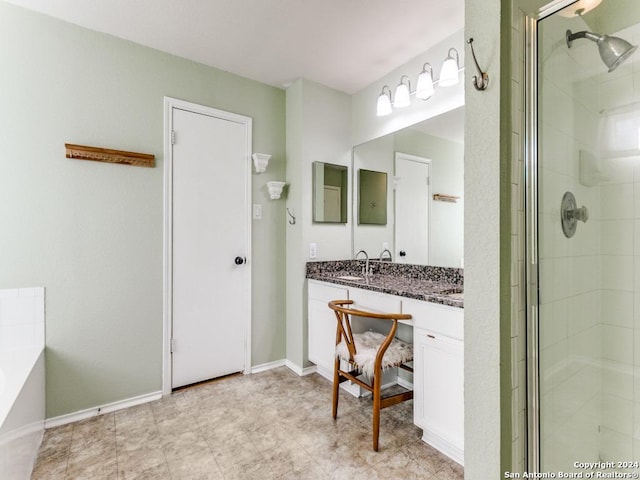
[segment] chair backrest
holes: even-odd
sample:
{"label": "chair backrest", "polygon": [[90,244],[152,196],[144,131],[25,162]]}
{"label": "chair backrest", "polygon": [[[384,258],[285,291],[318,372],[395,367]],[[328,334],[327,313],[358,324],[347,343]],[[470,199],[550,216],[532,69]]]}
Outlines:
{"label": "chair backrest", "polygon": [[391,313],[380,313],[365,311],[353,308],[348,308],[344,305],[351,305],[355,302],[351,300],[333,300],[327,304],[334,311],[337,321],[336,346],[344,340],[348,349],[351,361],[356,354],[356,345],[354,341],[350,317],[353,316],[369,318],[392,322],[391,328],[380,348],[380,357],[384,353],[393,340],[397,329],[397,324],[398,320],[408,320],[412,318],[411,314]]}

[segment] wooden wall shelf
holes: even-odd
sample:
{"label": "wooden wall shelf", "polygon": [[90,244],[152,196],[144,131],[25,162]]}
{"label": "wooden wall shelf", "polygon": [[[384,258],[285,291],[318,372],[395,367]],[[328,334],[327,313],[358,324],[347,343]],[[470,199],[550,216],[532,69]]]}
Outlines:
{"label": "wooden wall shelf", "polygon": [[441,201],[453,203],[457,203],[457,202],[460,197],[458,196],[449,195],[441,194],[434,194],[433,196],[433,200],[437,201]]}
{"label": "wooden wall shelf", "polygon": [[132,152],[109,149],[71,144],[65,143],[66,153],[66,158],[96,161],[152,168],[155,166],[155,156],[151,154],[147,154]]}

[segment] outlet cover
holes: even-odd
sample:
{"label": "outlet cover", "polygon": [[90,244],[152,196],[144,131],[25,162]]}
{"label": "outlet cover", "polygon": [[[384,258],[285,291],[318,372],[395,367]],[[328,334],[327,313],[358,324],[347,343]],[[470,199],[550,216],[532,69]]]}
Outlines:
{"label": "outlet cover", "polygon": [[314,259],[317,258],[317,244],[315,243],[310,243],[309,246],[309,257],[310,259]]}

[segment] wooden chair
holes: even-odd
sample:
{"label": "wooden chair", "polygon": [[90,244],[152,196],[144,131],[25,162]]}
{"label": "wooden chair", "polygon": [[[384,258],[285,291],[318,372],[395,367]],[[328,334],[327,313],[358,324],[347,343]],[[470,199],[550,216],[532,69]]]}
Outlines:
{"label": "wooden chair", "polygon": [[[373,450],[378,451],[380,420],[380,410],[387,407],[413,398],[413,391],[406,391],[385,397],[381,397],[382,372],[391,367],[399,367],[412,372],[414,368],[404,365],[413,359],[413,345],[394,338],[399,320],[412,319],[410,314],[376,313],[344,307],[354,303],[350,300],[333,300],[328,305],[335,313],[337,321],[336,344],[336,354],[334,372],[332,417],[337,419],[339,384],[348,380],[353,382],[372,393],[373,407]],[[389,332],[386,336],[376,332],[352,333],[351,316],[364,317],[391,323]],[[341,359],[347,363],[349,370],[341,370]]]}

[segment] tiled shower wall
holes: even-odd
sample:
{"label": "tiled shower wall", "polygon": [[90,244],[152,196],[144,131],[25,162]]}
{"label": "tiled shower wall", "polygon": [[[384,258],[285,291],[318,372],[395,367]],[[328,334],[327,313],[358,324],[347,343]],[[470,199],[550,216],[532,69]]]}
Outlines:
{"label": "tiled shower wall", "polygon": [[[542,22],[543,42],[540,53],[544,65],[540,95],[542,127],[539,134],[544,146],[539,153],[540,164],[541,301],[542,387],[544,417],[542,426],[544,470],[567,469],[567,462],[575,459],[614,460],[640,457],[640,314],[640,222],[640,161],[597,161],[596,165],[606,177],[589,186],[580,184],[580,151],[596,153],[601,111],[640,101],[640,61],[607,74],[597,55],[597,48],[589,42],[577,43],[569,50],[564,41],[565,29],[588,30],[580,18],[570,20],[552,17]],[[524,243],[524,54],[525,50],[524,11],[514,7],[512,22],[512,273],[512,465],[514,471],[525,471],[525,388],[526,380]],[[565,190],[573,191],[580,205],[589,207],[590,218],[570,240],[563,236],[559,220],[559,204]],[[638,27],[617,34],[636,44],[640,41]]]}
{"label": "tiled shower wall", "polygon": [[526,343],[525,331],[526,327],[525,316],[526,305],[525,294],[525,253],[524,194],[525,190],[524,179],[524,76],[525,50],[524,11],[514,5],[512,13],[511,76],[512,107],[511,158],[512,223],[511,234],[511,372],[512,437],[511,470],[520,473],[525,472],[526,424]]}
{"label": "tiled shower wall", "polygon": [[[599,185],[587,186],[580,184],[580,151],[592,154],[597,150],[596,122],[598,105],[597,86],[591,78],[583,78],[582,61],[575,59],[583,54],[583,47],[594,47],[586,42],[568,49],[565,40],[565,29],[582,30],[588,29],[580,18],[570,20],[555,15],[539,23],[539,132],[538,169],[539,189],[540,331],[541,455],[543,471],[570,471],[574,460],[599,461],[599,442],[601,375],[600,365],[602,329],[600,323],[602,305],[601,222],[601,191]],[[565,238],[560,221],[560,204],[565,192],[573,192],[579,206],[586,205],[589,210],[589,221],[579,224],[575,236]],[[593,94],[584,95],[579,87]]]}
{"label": "tiled shower wall", "polygon": [[[601,317],[602,379],[600,453],[602,460],[611,461],[640,458],[640,154],[640,56],[637,52],[612,73],[602,73],[593,77],[598,91],[598,136],[602,135],[607,121],[622,119],[623,124],[631,119],[633,133],[625,136],[625,143],[632,140],[637,152],[632,158],[602,158],[603,174],[607,177],[600,185],[601,195],[602,313]],[[640,42],[640,24],[614,34],[636,45]],[[582,96],[590,96],[589,89],[580,88]]]}
{"label": "tiled shower wall", "polygon": [[45,318],[44,287],[34,288],[6,289],[0,290],[0,347],[1,351],[31,347],[44,347]]}

